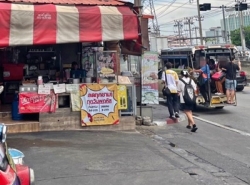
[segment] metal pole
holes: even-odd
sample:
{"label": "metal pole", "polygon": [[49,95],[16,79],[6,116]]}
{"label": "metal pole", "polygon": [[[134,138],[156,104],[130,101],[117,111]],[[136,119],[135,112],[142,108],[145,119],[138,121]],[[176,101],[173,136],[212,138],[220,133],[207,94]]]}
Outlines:
{"label": "metal pole", "polygon": [[180,26],[180,22],[176,23],[178,24],[178,30],[179,42],[179,46],[181,46],[181,37]]}
{"label": "metal pole", "polygon": [[224,39],[226,43],[228,42],[227,39],[227,29],[226,25],[225,12],[225,8],[226,8],[223,4],[222,7],[223,18],[224,30]]}
{"label": "metal pole", "polygon": [[230,16],[229,14],[227,23],[228,29],[226,34],[227,38],[227,40],[230,44],[231,43],[230,32],[231,28],[230,27],[229,20],[230,22]]}
{"label": "metal pole", "polygon": [[242,11],[240,11],[240,30],[241,36],[242,48],[243,56],[245,53],[246,44],[245,41],[245,36],[243,31],[244,27],[243,26]]}
{"label": "metal pole", "polygon": [[197,0],[197,4],[198,16],[199,25],[200,39],[201,45],[203,45],[203,40],[202,27],[201,18],[200,11],[199,0]]}
{"label": "metal pole", "polygon": [[188,22],[189,26],[189,30],[190,42],[191,47],[193,45],[192,38],[191,25],[191,20],[189,18]]}
{"label": "metal pole", "polygon": [[197,36],[198,38],[197,29],[199,28],[195,27],[195,31],[196,41],[196,45],[198,45],[198,41]]}
{"label": "metal pole", "polygon": [[[140,116],[142,116],[142,71],[141,62],[140,60],[139,64],[140,64],[139,66],[140,70],[139,68],[140,72]],[[142,11],[142,7],[141,0],[134,0],[134,5],[138,7],[139,9],[139,16],[140,26],[141,28],[141,23]],[[142,60],[142,54],[139,58],[138,56],[139,59]]]}

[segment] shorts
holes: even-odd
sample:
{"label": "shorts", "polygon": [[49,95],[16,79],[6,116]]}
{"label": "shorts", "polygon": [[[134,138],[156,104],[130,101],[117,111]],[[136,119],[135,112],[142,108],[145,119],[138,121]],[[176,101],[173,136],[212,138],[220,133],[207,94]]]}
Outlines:
{"label": "shorts", "polygon": [[183,110],[192,111],[194,108],[194,104],[189,104],[181,103],[180,109]]}
{"label": "shorts", "polygon": [[237,81],[236,80],[232,80],[226,79],[225,82],[225,86],[226,90],[230,90],[235,91],[237,85]]}

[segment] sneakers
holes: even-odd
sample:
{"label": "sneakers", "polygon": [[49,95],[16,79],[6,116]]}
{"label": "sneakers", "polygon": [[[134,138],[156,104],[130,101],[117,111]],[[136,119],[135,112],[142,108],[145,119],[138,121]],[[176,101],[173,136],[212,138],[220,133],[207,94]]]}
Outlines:
{"label": "sneakers", "polygon": [[195,123],[192,128],[190,125],[187,125],[186,127],[187,129],[191,129],[191,132],[196,132],[198,129]]}
{"label": "sneakers", "polygon": [[180,118],[179,113],[177,111],[174,115],[170,115],[169,118],[173,119],[177,119]]}
{"label": "sneakers", "polygon": [[221,93],[217,92],[217,93],[214,94],[216,95],[223,95],[223,93]]}
{"label": "sneakers", "polygon": [[197,127],[193,127],[191,130],[191,132],[195,132],[199,129]]}
{"label": "sneakers", "polygon": [[172,119],[176,119],[174,115],[170,115],[169,118]]}
{"label": "sneakers", "polygon": [[176,118],[180,118],[178,111],[177,113],[176,111],[175,116]]}
{"label": "sneakers", "polygon": [[198,129],[196,125],[197,124],[194,124],[192,130],[191,128],[191,132],[196,132]]}

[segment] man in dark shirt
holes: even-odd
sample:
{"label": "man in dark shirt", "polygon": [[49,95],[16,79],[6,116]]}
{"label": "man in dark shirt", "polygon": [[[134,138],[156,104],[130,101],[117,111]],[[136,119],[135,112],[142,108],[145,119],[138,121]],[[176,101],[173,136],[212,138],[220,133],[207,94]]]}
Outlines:
{"label": "man in dark shirt", "polygon": [[240,70],[241,70],[241,63],[242,62],[238,61],[238,65],[236,64],[232,61],[233,62],[229,62],[223,69],[226,73],[226,79],[225,84],[227,100],[227,103],[231,104],[235,104],[234,100],[235,98],[236,83],[236,72]]}

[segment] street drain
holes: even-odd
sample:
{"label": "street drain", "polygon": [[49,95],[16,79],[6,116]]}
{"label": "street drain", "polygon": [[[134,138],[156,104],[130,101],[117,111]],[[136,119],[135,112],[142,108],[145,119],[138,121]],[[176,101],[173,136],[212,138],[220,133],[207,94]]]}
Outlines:
{"label": "street drain", "polygon": [[195,173],[189,173],[190,176],[194,176],[198,174]]}

